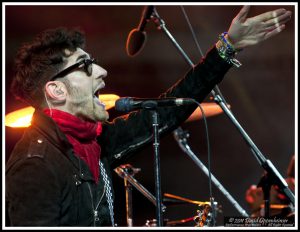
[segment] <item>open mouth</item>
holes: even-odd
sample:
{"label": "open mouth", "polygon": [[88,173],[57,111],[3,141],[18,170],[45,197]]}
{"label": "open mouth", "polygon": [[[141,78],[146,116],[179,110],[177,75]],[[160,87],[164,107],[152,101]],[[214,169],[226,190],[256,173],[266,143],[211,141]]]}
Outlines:
{"label": "open mouth", "polygon": [[99,99],[100,92],[101,92],[99,88],[97,91],[96,89],[96,93],[95,91],[94,95],[97,99],[98,97]]}
{"label": "open mouth", "polygon": [[94,95],[94,99],[98,105],[100,105],[104,110],[105,108],[105,104],[101,101],[99,97],[100,95],[101,89],[99,89],[95,91]]}
{"label": "open mouth", "polygon": [[105,87],[105,83],[102,81],[97,87],[94,92],[94,94],[98,99],[100,94],[100,93],[103,88]]}

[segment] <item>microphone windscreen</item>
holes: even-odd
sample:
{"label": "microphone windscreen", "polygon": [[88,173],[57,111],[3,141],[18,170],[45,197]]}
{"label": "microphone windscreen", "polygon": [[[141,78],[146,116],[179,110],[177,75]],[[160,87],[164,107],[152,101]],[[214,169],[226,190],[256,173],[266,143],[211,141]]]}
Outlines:
{"label": "microphone windscreen", "polygon": [[117,111],[126,112],[130,111],[131,107],[130,106],[130,98],[122,98],[118,99],[115,103],[115,108]]}
{"label": "microphone windscreen", "polygon": [[126,51],[129,57],[130,56],[134,56],[138,54],[142,49],[144,46],[146,38],[146,32],[144,31],[140,31],[136,29],[133,29],[129,34],[127,39],[126,46]]}

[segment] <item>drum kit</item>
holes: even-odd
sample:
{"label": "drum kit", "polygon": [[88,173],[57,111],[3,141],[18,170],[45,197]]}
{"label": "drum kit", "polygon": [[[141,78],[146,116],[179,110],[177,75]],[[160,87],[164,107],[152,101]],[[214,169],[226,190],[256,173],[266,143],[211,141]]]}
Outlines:
{"label": "drum kit", "polygon": [[[186,223],[194,221],[196,227],[202,227],[209,226],[211,222],[212,211],[211,202],[205,201],[204,202],[200,201],[193,200],[179,196],[167,193],[164,193],[164,197],[162,203],[162,208],[164,212],[166,210],[167,206],[171,206],[185,204],[192,204],[197,205],[199,209],[197,211],[196,216],[191,217],[178,220],[172,220],[164,219],[164,226],[182,226]],[[133,167],[129,164],[124,164],[116,168],[115,171],[120,177],[124,179],[124,183],[126,196],[126,210],[127,224],[129,227],[133,227],[132,210],[132,185],[149,200],[156,206],[156,201],[154,196],[142,185],[136,180],[133,176],[141,170]],[[144,226],[149,227],[156,227],[157,223],[156,219],[150,219],[152,220],[147,220]],[[214,206],[217,211],[221,213],[221,208],[216,201],[214,202]]]}
{"label": "drum kit", "polygon": [[[164,197],[169,196],[169,198],[164,198],[163,202],[167,205],[168,205],[169,200],[172,205],[177,204],[183,204],[190,203],[198,205],[199,209],[197,211],[196,216],[189,217],[184,219],[174,220],[164,219],[164,226],[170,227],[175,226],[184,226],[186,223],[193,222],[195,227],[205,227],[210,225],[211,221],[211,209],[210,202],[201,202],[192,200],[178,196],[166,193],[165,192]],[[145,224],[146,227],[155,227],[157,226],[156,219],[151,219],[153,220],[147,220]],[[174,199],[180,199],[182,200],[177,200],[177,203],[174,203]]]}

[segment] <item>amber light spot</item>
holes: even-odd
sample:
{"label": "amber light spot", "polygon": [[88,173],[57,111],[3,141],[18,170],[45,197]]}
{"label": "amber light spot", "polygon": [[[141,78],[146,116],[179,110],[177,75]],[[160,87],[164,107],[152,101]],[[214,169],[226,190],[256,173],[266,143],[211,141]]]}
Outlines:
{"label": "amber light spot", "polygon": [[27,127],[31,125],[31,119],[34,112],[34,108],[32,107],[28,107],[21,109],[10,113],[5,116],[5,125],[9,127]]}

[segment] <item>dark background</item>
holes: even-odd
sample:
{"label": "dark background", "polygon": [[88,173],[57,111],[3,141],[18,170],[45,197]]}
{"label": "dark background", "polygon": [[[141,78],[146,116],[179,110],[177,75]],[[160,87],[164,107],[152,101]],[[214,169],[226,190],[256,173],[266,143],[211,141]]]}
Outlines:
{"label": "dark background", "polygon": [[[128,57],[125,51],[125,45],[128,33],[138,25],[143,7],[142,5],[126,6],[107,5],[103,6],[59,6],[47,5],[39,6],[5,6],[5,110],[5,114],[26,106],[15,100],[8,90],[13,76],[13,63],[18,47],[24,42],[31,41],[36,34],[46,29],[60,26],[79,27],[86,32],[87,51],[100,59],[100,63],[108,72],[106,87],[101,93],[114,93],[120,96],[155,97],[167,89],[188,71],[189,66],[163,32],[157,29],[153,22],[148,23],[146,30],[148,38],[144,48],[138,56],[133,58]],[[286,29],[276,37],[244,50],[237,56],[243,65],[239,69],[233,68],[228,72],[224,80],[219,86],[224,96],[231,106],[234,115],[262,153],[271,160],[282,176],[286,177],[286,170],[290,159],[295,150],[295,32],[294,28],[295,6],[252,6],[248,17],[283,7],[293,12],[292,20],[286,25]],[[245,192],[250,185],[258,183],[263,170],[239,133],[224,113],[207,119],[208,123],[212,156],[211,161],[212,171],[215,176],[239,204],[250,214],[245,200]],[[204,201],[209,200],[208,178],[188,156],[181,150],[171,134],[161,139],[161,169],[162,191],[195,200]],[[204,53],[217,41],[217,35],[228,29],[232,19],[239,11],[242,6],[194,5],[186,5],[185,9]],[[169,30],[195,64],[201,58],[179,5],[160,5],[156,8]],[[130,164],[142,170],[134,177],[154,195],[154,168],[152,147],[150,146],[132,158]],[[207,148],[203,120],[185,123],[181,126],[190,132],[189,145],[203,163],[207,165]],[[143,226],[147,220],[155,218],[155,207],[134,188],[133,193],[133,218],[135,226]],[[119,226],[126,226],[125,195],[122,179],[114,173],[114,182],[116,195],[115,214]],[[196,216],[197,205],[185,205],[169,206],[163,218],[174,220]],[[222,225],[223,216],[241,216],[238,212],[218,189],[213,185],[213,195],[223,209],[223,213],[218,215],[218,225]],[[14,129],[6,127],[5,149],[7,158],[17,140],[21,137],[24,129]],[[119,115],[115,110],[110,110],[111,119]],[[193,222],[182,226],[195,226]],[[212,101],[207,97],[206,102]]]}

